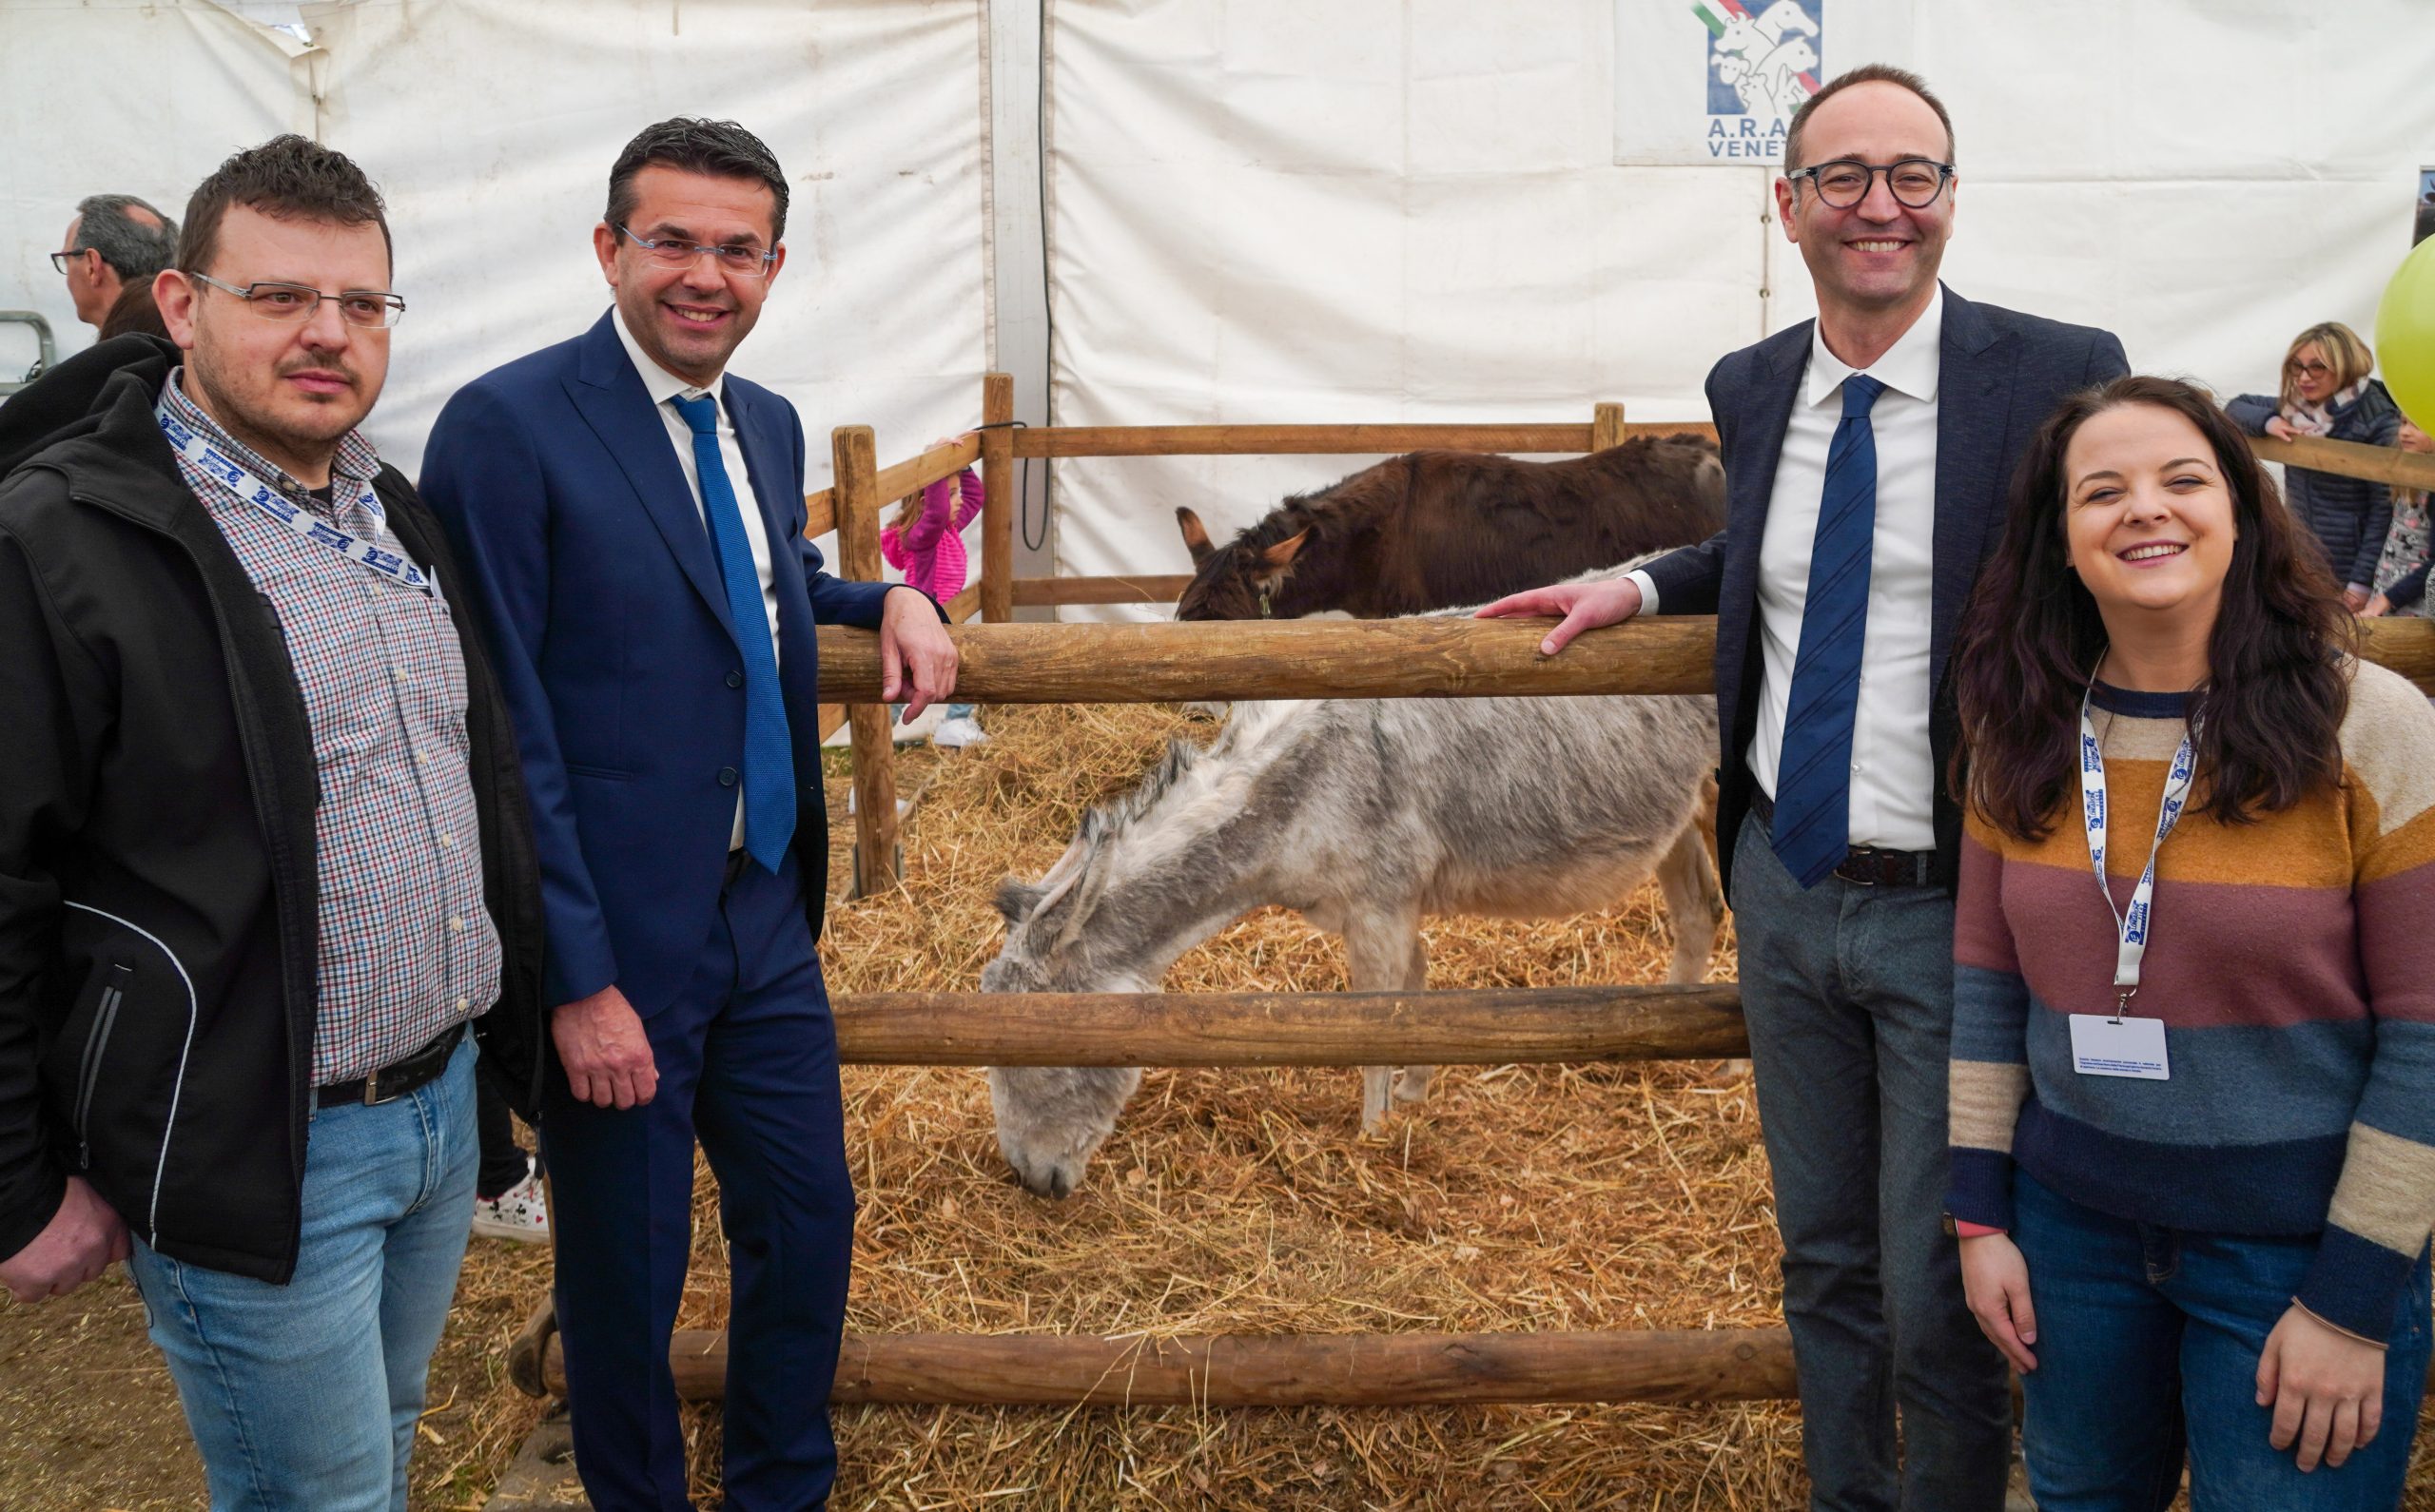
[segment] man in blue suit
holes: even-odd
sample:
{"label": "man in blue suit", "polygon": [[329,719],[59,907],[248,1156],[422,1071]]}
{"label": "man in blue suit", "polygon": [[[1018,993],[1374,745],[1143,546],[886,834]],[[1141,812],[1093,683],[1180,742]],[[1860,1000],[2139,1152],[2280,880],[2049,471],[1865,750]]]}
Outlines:
{"label": "man in blue suit", "polygon": [[725,1441],[726,1504],[742,1512],[824,1505],[836,1462],[826,1408],[841,1341],[854,1204],[845,1153],[834,1032],[815,950],[828,873],[817,709],[816,621],[878,629],[888,697],[908,686],[914,710],[950,692],[957,662],[935,604],[917,591],[831,578],[805,535],[805,433],[787,400],[724,372],[785,262],[786,178],[764,144],[735,124],[680,119],[647,127],[616,160],[594,246],[614,304],[586,334],[498,368],[454,396],[432,433],[421,484],[462,554],[468,597],[488,618],[529,784],[543,881],[553,1042],[564,1072],[546,1086],[540,1130],[553,1187],[557,1303],[577,1467],[599,1512],[690,1507],[668,1347],[688,1267],[695,1136],[717,1174],[733,1274]]}
{"label": "man in blue suit", "polygon": [[1941,1231],[1958,814],[1944,783],[1958,727],[1943,670],[1956,625],[1997,531],[2016,456],[2061,397],[2128,370],[2114,336],[1972,302],[1943,288],[1936,276],[1954,218],[1953,134],[1947,111],[1914,74],[1875,65],[1842,74],[1804,105],[1791,124],[1776,202],[1815,283],[1820,316],[1721,359],[1706,382],[1727,477],[1726,530],[1615,582],[1539,590],[1489,606],[1482,614],[1563,614],[1542,648],[1551,655],[1582,630],[1645,612],[1717,615],[1716,681],[1723,740],[1718,836],[1737,926],[1743,996],[1785,1254],[1783,1306],[1795,1347],[1814,1507],[1841,1512],[1994,1512],[2002,1505],[2011,1438],[2003,1364],[1966,1311],[1954,1242]]}

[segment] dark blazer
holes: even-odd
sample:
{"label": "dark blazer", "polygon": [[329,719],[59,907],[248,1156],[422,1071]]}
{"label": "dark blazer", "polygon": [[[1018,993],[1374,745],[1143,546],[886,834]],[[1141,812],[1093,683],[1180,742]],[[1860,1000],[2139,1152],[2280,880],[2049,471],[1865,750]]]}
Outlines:
{"label": "dark blazer", "polygon": [[[614,984],[647,1018],[683,988],[719,898],[744,757],[743,668],[713,549],[668,433],[607,313],[586,334],[497,368],[460,390],[444,407],[427,445],[421,485],[472,581],[457,590],[486,614],[530,788],[549,945],[544,1001],[563,1004]],[[816,621],[876,628],[888,585],[846,582],[828,574],[806,534],[804,432],[791,405],[773,393],[730,375],[723,386],[775,562],[781,684],[794,749],[799,816],[794,842],[813,936],[820,930],[828,857],[818,753]]]}
{"label": "dark blazer", "polygon": [[[1956,628],[1986,554],[1993,550],[2011,475],[2034,432],[2066,395],[2128,373],[2123,348],[2114,335],[1968,301],[1946,288],[1941,330],[1933,559],[1931,661],[1932,708],[1924,709],[1938,783],[1934,813],[1939,879],[1950,889],[1957,872],[1961,815],[1941,783],[1958,741],[1958,716],[1944,672]],[[1705,388],[1719,434],[1727,489],[1727,527],[1708,540],[1648,564],[1662,613],[1717,615],[1716,678],[1721,737],[1719,838],[1724,882],[1730,896],[1733,842],[1753,794],[1745,752],[1755,731],[1762,664],[1757,625],[1760,549],[1782,441],[1805,373],[1815,321],[1804,321],[1719,360]]]}

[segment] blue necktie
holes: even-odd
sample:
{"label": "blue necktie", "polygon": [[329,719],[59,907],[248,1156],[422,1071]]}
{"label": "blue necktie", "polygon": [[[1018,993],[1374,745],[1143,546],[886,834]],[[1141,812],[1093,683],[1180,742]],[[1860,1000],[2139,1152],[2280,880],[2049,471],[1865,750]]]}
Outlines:
{"label": "blue necktie", "polygon": [[1869,412],[1885,384],[1856,373],[1842,381],[1842,417],[1831,439],[1779,765],[1771,841],[1778,857],[1803,888],[1814,886],[1842,863],[1849,849],[1849,784],[1859,685],[1870,583],[1877,482],[1876,450]]}
{"label": "blue necktie", "polygon": [[689,399],[680,396],[669,399],[691,430],[705,516],[715,547],[743,668],[746,714],[742,779],[746,850],[766,871],[777,872],[793,835],[797,814],[790,740],[759,577],[736,495],[725,470],[719,443],[717,400],[707,395]]}

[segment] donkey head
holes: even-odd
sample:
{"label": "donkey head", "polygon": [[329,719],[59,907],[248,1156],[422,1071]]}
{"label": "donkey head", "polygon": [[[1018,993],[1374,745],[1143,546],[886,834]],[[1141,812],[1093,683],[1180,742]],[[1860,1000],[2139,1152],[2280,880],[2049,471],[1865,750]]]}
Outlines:
{"label": "donkey head", "polygon": [[[1113,1131],[1119,1115],[1141,1079],[1139,1068],[1089,1067],[992,1067],[987,1074],[1000,1147],[1024,1187],[1034,1194],[1061,1200],[1079,1185],[1093,1154]],[[995,902],[1007,922],[1007,940],[981,976],[984,993],[1105,991],[1139,987],[1120,974],[1094,972],[1083,937],[1105,882],[1105,864],[1093,866],[1093,828],[1086,821],[1084,831],[1056,866],[1036,884],[1007,877],[1000,884]]]}
{"label": "donkey head", "polygon": [[1270,618],[1274,599],[1310,536],[1310,528],[1267,546],[1254,546],[1242,537],[1223,547],[1214,546],[1197,514],[1179,506],[1175,512],[1197,572],[1179,602],[1175,615],[1179,620]]}

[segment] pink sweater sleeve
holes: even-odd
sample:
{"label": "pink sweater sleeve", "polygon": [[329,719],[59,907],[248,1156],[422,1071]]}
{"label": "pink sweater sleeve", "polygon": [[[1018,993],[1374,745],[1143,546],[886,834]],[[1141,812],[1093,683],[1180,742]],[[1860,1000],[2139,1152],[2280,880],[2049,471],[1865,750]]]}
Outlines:
{"label": "pink sweater sleeve", "polygon": [[985,495],[982,480],[972,469],[966,468],[961,474],[958,480],[960,506],[956,513],[952,528],[960,532],[983,508]]}
{"label": "pink sweater sleeve", "polygon": [[905,547],[907,552],[919,556],[932,551],[947,526],[949,512],[945,480],[941,479],[925,487],[923,512],[906,533]]}

